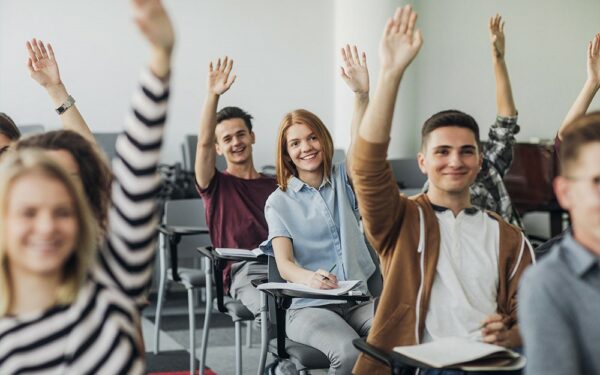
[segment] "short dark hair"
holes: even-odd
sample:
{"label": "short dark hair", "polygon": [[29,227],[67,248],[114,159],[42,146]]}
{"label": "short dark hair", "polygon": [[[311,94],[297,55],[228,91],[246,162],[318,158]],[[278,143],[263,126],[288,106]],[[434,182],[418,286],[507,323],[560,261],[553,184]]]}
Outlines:
{"label": "short dark hair", "polygon": [[218,124],[226,120],[238,118],[242,119],[250,132],[252,132],[252,124],[251,120],[254,118],[250,114],[238,107],[231,106],[227,107],[223,107],[219,112],[218,110],[216,120]]}
{"label": "short dark hair", "polygon": [[106,228],[108,212],[111,194],[112,173],[107,163],[102,156],[90,142],[78,133],[68,130],[57,130],[25,137],[16,143],[16,149],[20,150],[23,149],[35,148],[47,150],[65,150],[69,152],[78,164],[80,176],[84,191],[88,199],[99,225],[103,232]]}
{"label": "short dark hair", "polygon": [[469,129],[473,132],[477,143],[478,149],[481,150],[481,145],[479,135],[479,126],[473,117],[461,111],[455,110],[444,110],[433,115],[428,119],[425,122],[422,128],[421,135],[421,146],[424,147],[430,133],[439,128],[453,126]]}
{"label": "short dark hair", "polygon": [[578,160],[581,148],[589,143],[600,142],[600,111],[596,111],[582,116],[573,121],[566,129],[562,136],[562,142],[560,146],[560,159],[561,175],[568,176],[573,163]]}
{"label": "short dark hair", "polygon": [[4,135],[13,141],[17,140],[21,137],[21,133],[15,123],[6,113],[0,112],[0,134]]}

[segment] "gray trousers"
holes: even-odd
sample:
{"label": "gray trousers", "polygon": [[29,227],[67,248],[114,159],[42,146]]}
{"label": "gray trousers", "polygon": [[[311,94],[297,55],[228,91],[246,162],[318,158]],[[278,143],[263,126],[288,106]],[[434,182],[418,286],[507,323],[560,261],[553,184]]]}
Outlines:
{"label": "gray trousers", "polygon": [[231,280],[230,293],[233,298],[239,300],[254,314],[256,323],[260,322],[261,297],[260,293],[251,283],[252,280],[259,279],[267,277],[267,265],[252,261],[234,263],[231,270]]}
{"label": "gray trousers", "polygon": [[360,304],[349,303],[328,305],[316,307],[310,307],[288,310],[286,316],[286,331],[289,338],[295,341],[318,349],[328,357],[331,363],[329,374],[350,374],[359,354],[358,350],[354,348],[352,341],[357,338],[367,336],[374,316],[372,301]]}

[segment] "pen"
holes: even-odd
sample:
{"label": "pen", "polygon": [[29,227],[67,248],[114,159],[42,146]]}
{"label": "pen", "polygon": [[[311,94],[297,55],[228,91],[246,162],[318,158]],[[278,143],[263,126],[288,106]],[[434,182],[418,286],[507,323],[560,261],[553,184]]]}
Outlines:
{"label": "pen", "polygon": [[[337,264],[335,262],[330,268],[328,272],[329,274],[336,268]],[[329,277],[322,275],[321,275],[324,281],[325,280],[330,280]]]}

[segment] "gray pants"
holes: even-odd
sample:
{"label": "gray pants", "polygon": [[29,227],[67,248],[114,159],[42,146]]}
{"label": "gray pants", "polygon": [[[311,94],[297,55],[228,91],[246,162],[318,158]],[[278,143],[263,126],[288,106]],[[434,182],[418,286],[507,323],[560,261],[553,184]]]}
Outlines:
{"label": "gray pants", "polygon": [[335,304],[317,307],[310,307],[288,310],[286,317],[286,331],[289,338],[295,341],[315,348],[323,352],[329,359],[331,363],[329,374],[350,374],[359,354],[358,350],[354,348],[352,341],[357,338],[367,336],[372,323],[373,313],[373,302],[368,302],[360,304],[349,303],[341,304]]}
{"label": "gray pants", "polygon": [[255,323],[260,321],[261,298],[260,291],[255,288],[251,283],[252,280],[259,279],[267,277],[267,265],[258,263],[253,261],[246,261],[233,264],[231,271],[231,280],[230,293],[233,298],[241,301],[255,316]]}

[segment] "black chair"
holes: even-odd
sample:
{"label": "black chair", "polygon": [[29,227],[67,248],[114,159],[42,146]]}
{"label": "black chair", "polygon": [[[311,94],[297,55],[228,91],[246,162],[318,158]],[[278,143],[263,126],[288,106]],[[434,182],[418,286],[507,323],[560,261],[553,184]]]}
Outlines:
{"label": "black chair", "polygon": [[[195,373],[195,351],[196,347],[195,332],[195,299],[194,292],[200,288],[206,287],[207,301],[206,317],[211,315],[211,304],[207,303],[211,299],[212,289],[207,284],[205,272],[200,269],[179,267],[178,261],[180,250],[193,250],[199,245],[209,245],[210,241],[204,217],[204,206],[201,199],[189,199],[185,200],[166,201],[163,222],[158,228],[161,235],[161,245],[159,245],[159,272],[160,278],[155,319],[154,344],[154,353],[159,354],[159,337],[162,310],[166,286],[168,281],[174,282],[184,286],[187,292],[190,338],[190,373]],[[200,363],[200,373],[204,373],[206,350],[206,345],[203,345]],[[203,338],[208,335],[208,326],[205,319]]]}
{"label": "black chair", "polygon": [[[247,258],[225,257],[219,256],[210,245],[209,247],[198,247],[197,250],[201,255],[205,257],[210,261],[211,265],[207,270],[207,289],[212,287],[214,282],[216,297],[214,302],[220,312],[229,315],[234,323],[235,341],[235,345],[236,375],[242,375],[242,354],[241,349],[242,345],[241,332],[241,326],[242,322],[250,322],[254,320],[254,315],[238,300],[232,298],[224,295],[223,273],[229,261],[239,261],[248,260]],[[204,350],[208,343],[208,333],[203,338],[202,346]],[[205,322],[205,326],[209,326],[210,322],[210,317],[207,313]],[[248,346],[251,339],[251,335],[247,335],[247,342]],[[247,329],[250,331],[253,327],[249,324]],[[207,299],[207,307],[208,305],[208,297]],[[213,302],[211,300],[211,308]]]}
{"label": "black chair", "polygon": [[[370,296],[356,296],[344,295],[336,296],[313,294],[287,290],[261,290],[269,296],[269,318],[270,322],[275,324],[276,338],[270,340],[268,347],[268,351],[279,359],[290,359],[295,365],[300,374],[306,374],[308,370],[315,369],[326,369],[330,367],[330,362],[326,355],[320,351],[312,347],[298,343],[287,338],[285,324],[285,318],[286,312],[294,298],[306,298],[336,300],[356,301],[356,302],[369,300]],[[277,268],[274,257],[268,257],[269,273],[268,281],[273,282],[284,282]]]}

